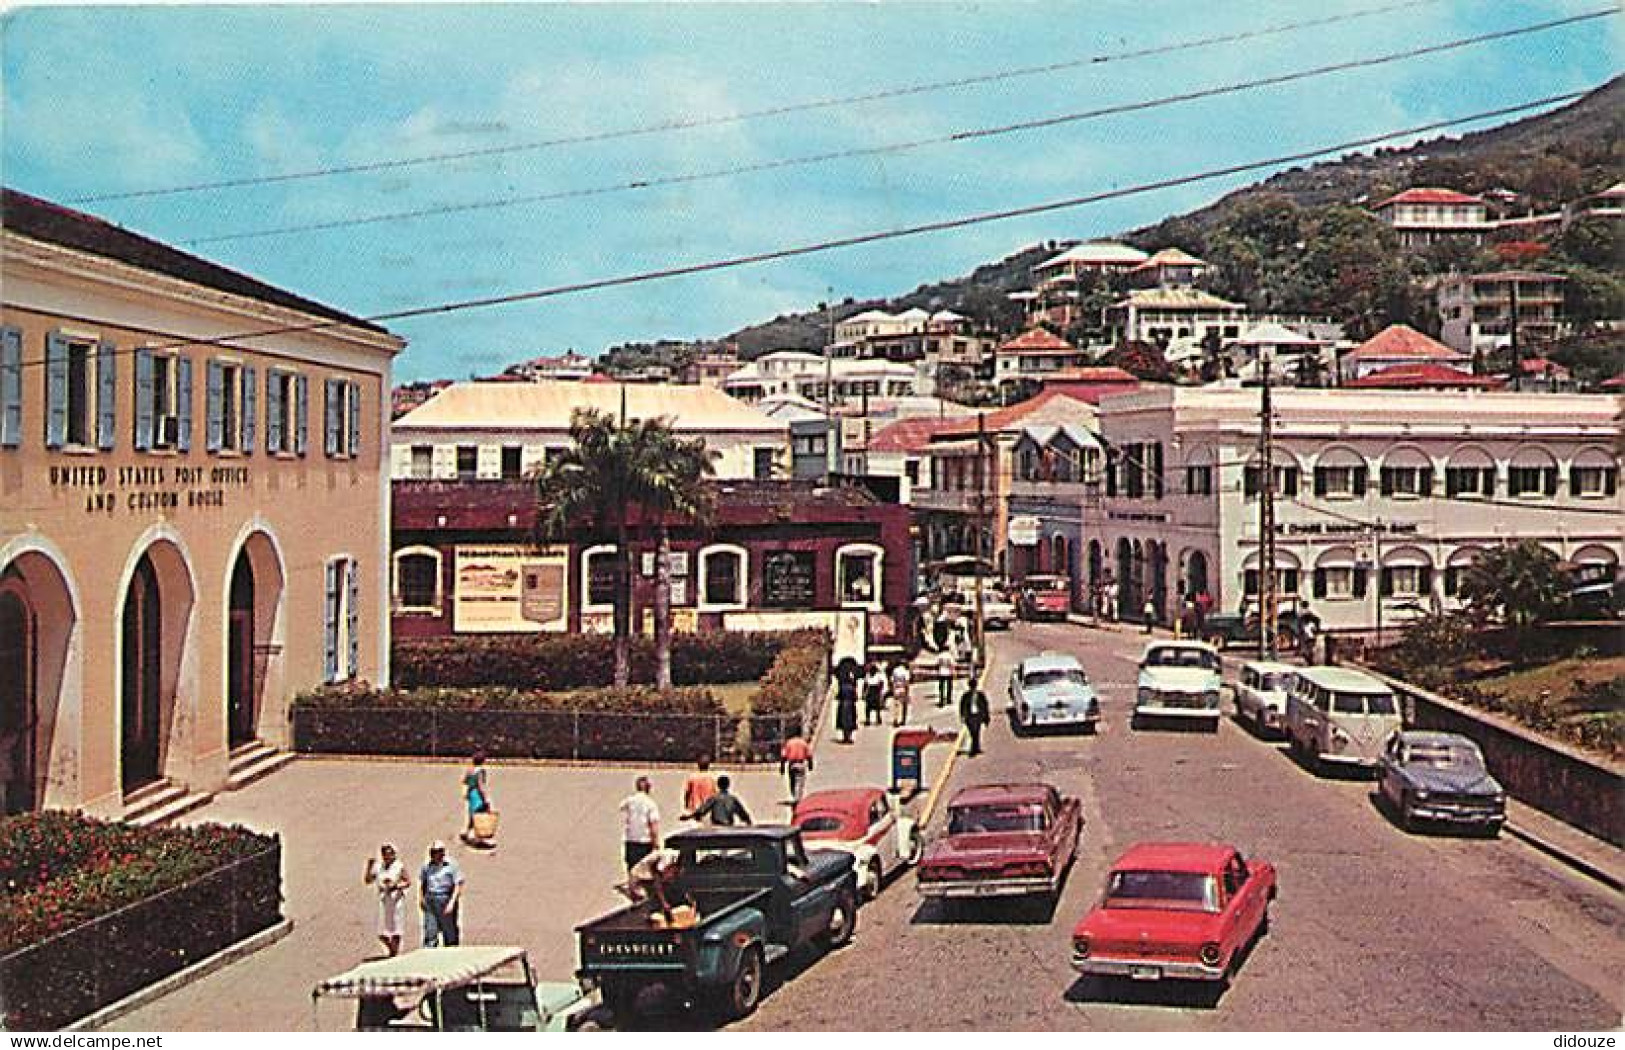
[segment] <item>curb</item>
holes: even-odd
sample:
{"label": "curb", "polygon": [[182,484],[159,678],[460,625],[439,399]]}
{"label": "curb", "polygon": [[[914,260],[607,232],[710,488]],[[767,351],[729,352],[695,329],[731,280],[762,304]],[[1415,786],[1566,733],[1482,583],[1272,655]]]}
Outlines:
{"label": "curb", "polygon": [[[933,814],[939,797],[968,739],[968,733],[962,726],[955,738],[952,750],[933,784],[932,788],[916,819],[916,827],[923,828],[927,826]],[[978,689],[985,691],[986,679],[991,665],[990,661],[983,665],[977,684]]]}
{"label": "curb", "polygon": [[1625,881],[1607,872],[1576,854],[1525,828],[1507,822],[1503,824],[1503,830],[1541,852],[1579,873],[1618,893],[1625,893]]}
{"label": "curb", "polygon": [[228,966],[282,939],[293,930],[293,920],[284,918],[281,922],[240,941],[188,967],[137,990],[124,998],[106,1006],[65,1027],[64,1031],[96,1030],[166,995]]}

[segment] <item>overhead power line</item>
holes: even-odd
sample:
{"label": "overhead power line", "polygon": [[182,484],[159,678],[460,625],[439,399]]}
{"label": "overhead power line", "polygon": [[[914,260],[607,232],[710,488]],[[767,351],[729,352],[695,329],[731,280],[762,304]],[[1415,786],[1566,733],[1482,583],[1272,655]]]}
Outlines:
{"label": "overhead power line", "polygon": [[80,204],[175,195],[392,170],[685,130],[718,126],[969,87],[1119,61],[1124,61],[1243,41],[1344,22],[1436,4],[1442,0],[1409,0],[1335,15],[1120,52],[878,90],[859,94],[815,99],[734,113],[682,118],[619,129],[570,135],[507,145],[428,154],[280,173],[68,198],[67,203]]}
{"label": "overhead power line", "polygon": [[[1305,150],[1079,196],[771,249],[749,254],[534,289],[497,296],[460,300],[373,314],[359,320],[380,323],[508,305],[718,271],[1048,213],[1304,162],[1390,142],[1394,140],[1517,114],[1574,101],[1588,92],[1575,91],[1421,124]],[[145,350],[176,349],[197,346],[230,346],[244,349],[245,340],[344,327],[347,321],[327,320],[246,331],[212,338],[188,338],[163,346],[145,346]],[[88,324],[120,328],[122,322],[105,318],[70,318]],[[43,357],[20,361],[22,367],[43,366]],[[13,309],[34,309],[20,303],[6,302]],[[133,353],[136,348],[119,348],[117,353]]]}
{"label": "overhead power line", "polygon": [[183,245],[194,246],[384,224],[642,190],[726,178],[781,169],[910,151],[932,146],[965,142],[1148,110],[1396,62],[1563,27],[1616,13],[1607,9],[1404,50],[1198,90],[1001,125],[966,130],[919,139],[784,158],[673,175],[652,176],[592,187],[450,204],[325,221],[216,234],[184,240]]}

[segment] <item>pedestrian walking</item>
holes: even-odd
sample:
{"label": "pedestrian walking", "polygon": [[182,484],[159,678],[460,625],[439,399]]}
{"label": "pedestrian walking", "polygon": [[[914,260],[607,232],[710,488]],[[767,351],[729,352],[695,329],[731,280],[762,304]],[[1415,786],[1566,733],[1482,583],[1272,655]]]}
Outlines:
{"label": "pedestrian walking", "polygon": [[885,672],[877,662],[871,661],[867,666],[864,682],[864,726],[881,724],[885,693],[887,682]]}
{"label": "pedestrian walking", "polygon": [[697,770],[689,776],[684,785],[680,812],[689,812],[697,809],[717,791],[716,775],[710,771],[710,756],[702,756],[697,759]]}
{"label": "pedestrian walking", "polygon": [[908,720],[912,677],[906,659],[900,658],[893,662],[890,673],[893,709],[893,726],[903,726]]}
{"label": "pedestrian walking", "polygon": [[785,741],[781,749],[780,764],[780,774],[786,776],[792,803],[797,803],[801,800],[807,775],[813,769],[813,754],[809,743],[797,733]]}
{"label": "pedestrian walking", "polygon": [[1206,622],[1214,604],[1213,596],[1205,589],[1197,593],[1194,601],[1196,620],[1196,633],[1199,637],[1205,634]]}
{"label": "pedestrian walking", "polygon": [[743,803],[731,793],[731,781],[727,775],[720,775],[717,780],[718,791],[695,811],[684,814],[684,819],[701,821],[708,820],[713,826],[733,826],[736,822],[751,826],[753,822]]}
{"label": "pedestrian walking", "polygon": [[467,810],[467,820],[462,835],[465,842],[473,843],[476,838],[476,815],[490,812],[492,808],[490,799],[488,781],[488,772],[485,767],[485,755],[483,751],[477,751],[472,755],[470,768],[463,774],[462,783]]}
{"label": "pedestrian walking", "polygon": [[981,732],[990,720],[990,709],[987,696],[980,686],[979,679],[973,667],[970,681],[960,699],[960,717],[970,738],[969,756],[973,757],[981,754]]}
{"label": "pedestrian walking", "polygon": [[419,872],[420,908],[423,915],[423,947],[427,948],[456,946],[460,944],[459,913],[465,887],[464,875],[455,861],[446,857],[446,845],[437,839],[429,848],[429,859]]}
{"label": "pedestrian walking", "polygon": [[1120,590],[1119,585],[1115,580],[1108,580],[1104,587],[1105,603],[1105,617],[1108,622],[1114,622],[1118,619]]}
{"label": "pedestrian walking", "polygon": [[[651,784],[648,776],[638,776],[635,782],[635,791],[620,802],[618,807],[622,825],[623,851],[624,865],[628,870],[660,845],[660,810],[650,793]],[[719,786],[725,778],[719,778]]]}
{"label": "pedestrian walking", "polygon": [[1144,624],[1144,633],[1148,635],[1152,633],[1156,617],[1156,607],[1153,597],[1149,595],[1145,598],[1142,608],[1142,616]]}
{"label": "pedestrian walking", "polygon": [[364,884],[374,886],[378,897],[379,906],[377,936],[390,957],[399,954],[404,932],[404,901],[411,881],[392,844],[385,843],[380,846],[378,857],[368,857],[364,874]]}
{"label": "pedestrian walking", "polygon": [[956,653],[959,647],[957,635],[953,645],[938,655],[936,668],[937,686],[937,708],[947,708],[952,701],[956,658]]}
{"label": "pedestrian walking", "polygon": [[836,673],[836,728],[841,733],[840,742],[850,744],[857,725],[857,710],[858,692],[861,675],[856,661],[848,658],[843,660]]}

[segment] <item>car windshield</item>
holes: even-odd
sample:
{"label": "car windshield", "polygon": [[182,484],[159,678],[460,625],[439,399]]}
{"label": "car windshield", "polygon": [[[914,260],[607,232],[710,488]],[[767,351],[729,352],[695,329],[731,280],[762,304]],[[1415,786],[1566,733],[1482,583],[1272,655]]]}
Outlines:
{"label": "car windshield", "polygon": [[1110,877],[1104,902],[1106,908],[1170,908],[1214,912],[1218,911],[1218,897],[1216,881],[1211,875],[1194,872],[1139,871],[1114,871]]}
{"label": "car windshield", "polygon": [[1062,594],[1068,591],[1068,581],[1057,579],[1035,579],[1028,583],[1036,593]]}
{"label": "car windshield", "polygon": [[1262,692],[1285,692],[1288,686],[1289,673],[1283,672],[1271,674],[1260,675],[1258,687]]}
{"label": "car windshield", "polygon": [[840,815],[819,813],[806,816],[797,820],[796,824],[807,838],[837,838],[861,836],[862,830],[859,819],[845,817]]}
{"label": "car windshield", "polygon": [[1333,692],[1331,711],[1337,714],[1348,714],[1393,715],[1396,711],[1393,696],[1387,693],[1357,693]]}
{"label": "car windshield", "polygon": [[1087,678],[1081,669],[1051,669],[1030,672],[1023,676],[1022,683],[1025,688],[1037,688],[1058,684],[1087,685]]}
{"label": "car windshield", "polygon": [[1145,665],[1153,667],[1188,667],[1218,670],[1219,660],[1216,654],[1202,649],[1175,647],[1161,647],[1150,650],[1145,659]]}
{"label": "car windshield", "polygon": [[1012,832],[1031,832],[1042,831],[1044,827],[1044,814],[1041,806],[1035,804],[1018,806],[974,806],[956,807],[950,813],[949,834],[970,834]]}
{"label": "car windshield", "polygon": [[1414,744],[1405,749],[1405,763],[1425,766],[1436,769],[1478,770],[1483,768],[1482,757],[1476,749],[1458,745],[1444,744]]}

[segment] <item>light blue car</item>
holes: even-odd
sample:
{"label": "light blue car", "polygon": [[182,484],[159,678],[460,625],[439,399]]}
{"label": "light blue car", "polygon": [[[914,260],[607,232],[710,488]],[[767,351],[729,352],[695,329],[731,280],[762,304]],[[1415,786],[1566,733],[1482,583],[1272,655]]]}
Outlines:
{"label": "light blue car", "polygon": [[1021,661],[1012,673],[1009,685],[1010,710],[1017,730],[1080,728],[1087,733],[1094,732],[1100,716],[1099,700],[1079,662],[1072,656],[1051,652],[1044,652]]}

